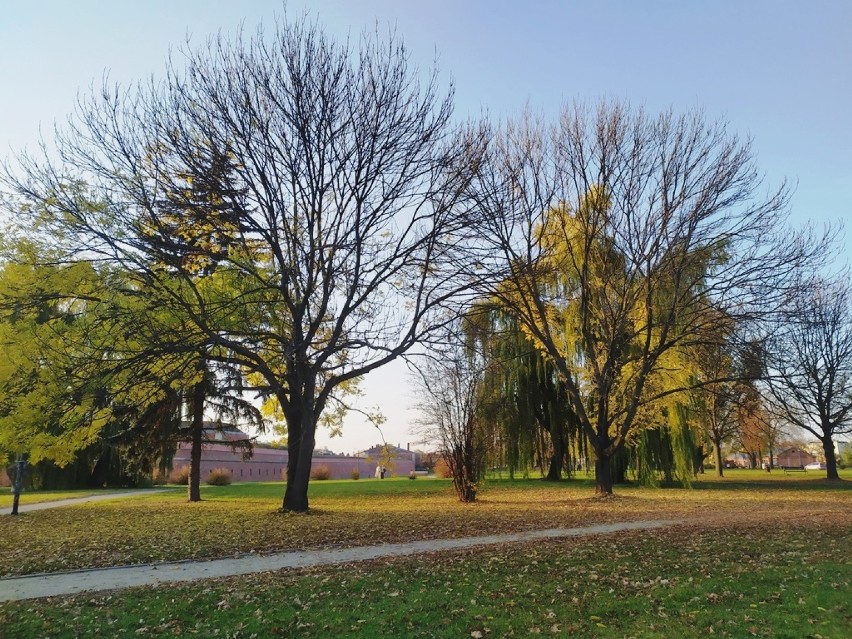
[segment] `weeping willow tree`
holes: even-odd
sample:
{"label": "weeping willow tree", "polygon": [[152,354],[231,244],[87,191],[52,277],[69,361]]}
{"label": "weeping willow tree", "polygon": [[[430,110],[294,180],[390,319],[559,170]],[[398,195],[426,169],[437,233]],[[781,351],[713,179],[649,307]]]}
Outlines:
{"label": "weeping willow tree", "polygon": [[491,363],[485,370],[479,393],[484,420],[490,429],[491,452],[489,462],[491,466],[507,467],[511,478],[518,472],[526,473],[536,465],[547,480],[558,481],[564,474],[571,475],[585,443],[570,408],[565,389],[552,362],[523,332],[516,318],[495,303],[479,303],[469,313],[465,328],[469,340],[475,341]]}
{"label": "weeping willow tree", "polygon": [[[492,448],[489,465],[507,467],[511,478],[536,466],[547,480],[558,480],[585,465],[589,454],[588,440],[571,409],[566,390],[553,363],[520,328],[512,316],[494,307],[481,306],[467,326],[468,339],[476,339],[490,361],[480,386],[480,408],[490,430],[490,440],[500,444]],[[689,382],[684,378],[695,374],[687,355],[671,354],[667,374],[649,384],[649,388],[665,397],[645,405],[637,416],[637,426],[625,444],[625,449],[614,462],[612,470],[613,482],[624,483],[630,471],[643,485],[673,484],[689,485],[696,470],[696,452],[702,440],[699,415],[689,402],[689,396],[683,393],[664,395],[666,388],[656,386],[679,387]]]}
{"label": "weeping willow tree", "polygon": [[[468,340],[473,340],[489,359],[480,387],[480,408],[489,431],[489,440],[498,444],[490,448],[489,465],[508,468],[510,476],[538,467],[547,480],[557,480],[586,465],[589,454],[589,443],[572,410],[565,386],[561,382],[556,368],[545,352],[538,349],[513,316],[495,305],[479,304],[469,316],[465,328]],[[641,484],[655,486],[661,483],[689,485],[702,459],[703,414],[688,392],[667,393],[667,389],[683,388],[694,382],[697,375],[697,365],[691,352],[674,351],[666,356],[666,372],[649,380],[648,391],[660,396],[658,400],[643,405],[636,418],[636,427],[626,442],[624,450],[615,460],[611,471],[614,483],[625,483],[630,471]]]}
{"label": "weeping willow tree", "polygon": [[[496,297],[511,323],[508,358],[527,384],[516,383],[516,405],[530,416],[559,415],[563,422],[579,428],[583,413],[606,417],[609,411],[620,412],[627,397],[610,359],[620,360],[625,379],[631,379],[636,373],[631,357],[637,346],[629,330],[639,317],[627,315],[614,324],[592,310],[596,305],[611,310],[626,304],[625,298],[636,294],[625,286],[626,260],[610,237],[600,234],[584,247],[584,227],[597,211],[611,207],[609,194],[603,188],[591,187],[576,208],[563,203],[552,207],[532,231],[534,242],[541,252],[535,264],[523,274],[524,284],[535,290],[523,292],[511,277],[502,283]],[[623,436],[610,453],[607,482],[624,483],[631,462],[642,478],[650,478],[647,469],[658,467],[668,474],[672,471],[670,438],[665,439],[667,455],[652,456],[653,450],[661,451],[663,446],[651,447],[641,444],[651,436],[638,437],[638,433],[669,432],[660,417],[668,411],[661,401],[639,404],[634,415],[636,426],[629,437]],[[672,366],[647,379],[646,394],[669,388]],[[534,328],[520,319],[522,315],[507,309],[534,308],[538,304],[546,322]],[[544,328],[549,339],[556,344],[564,367],[569,372],[568,383],[561,376],[557,361],[546,347],[536,328]],[[591,389],[579,407],[571,401],[571,385]],[[554,453],[564,451],[562,432],[553,424],[551,443]],[[603,349],[592,341],[607,334],[611,341]],[[583,295],[575,295],[584,282],[590,289]],[[596,377],[603,377],[601,388],[594,387]],[[595,450],[596,465],[602,461],[601,453]],[[583,432],[582,440],[590,441],[588,432]],[[602,395],[607,397],[606,402],[599,401]],[[580,254],[585,262],[578,264]],[[551,387],[559,392],[549,394]],[[526,267],[518,265],[522,273]],[[539,423],[546,428],[551,424]]]}
{"label": "weeping willow tree", "polygon": [[[611,308],[626,304],[625,298],[639,294],[626,284],[629,265],[613,239],[601,234],[591,246],[580,246],[585,229],[595,211],[612,207],[606,190],[593,186],[575,209],[564,203],[551,208],[533,233],[542,253],[534,268],[535,296],[551,302],[543,306],[548,337],[558,345],[562,364],[569,371],[575,386],[594,388],[598,376],[607,375],[601,388],[584,398],[579,411],[572,401],[571,387],[560,373],[560,366],[534,329],[524,323],[515,309],[536,304],[520,294],[511,278],[502,283],[484,315],[490,323],[490,354],[501,364],[490,369],[494,382],[486,386],[496,407],[493,416],[505,439],[509,471],[538,464],[548,479],[558,480],[563,471],[576,467],[570,451],[586,460],[592,440],[582,426],[581,414],[609,417],[607,411],[624,416],[632,399],[629,390],[639,371],[634,357],[641,351],[641,343],[630,330],[656,308],[635,308],[615,326],[603,312],[589,319],[590,305]],[[624,484],[630,467],[644,484],[657,484],[659,480],[689,484],[693,472],[697,437],[684,390],[692,384],[697,374],[686,350],[674,347],[659,356],[659,368],[645,377],[640,398],[633,410],[633,429],[615,435],[609,481]],[[651,303],[664,308],[672,291],[661,275]],[[585,279],[591,280],[589,297],[571,296]],[[587,343],[608,334],[612,341],[604,347]],[[542,435],[546,432],[549,462],[544,469]],[[585,250],[586,271],[581,274],[576,257]],[[600,392],[608,393],[607,401],[601,406]],[[617,358],[620,371],[606,358]],[[703,271],[687,274],[701,279]],[[568,298],[563,304],[552,301]]]}
{"label": "weeping willow tree", "polygon": [[690,486],[695,472],[695,451],[701,438],[694,418],[687,403],[679,401],[666,402],[659,411],[659,419],[655,424],[641,429],[633,433],[628,443],[632,465],[637,479],[641,484],[649,486],[658,486],[661,482],[667,484],[679,483],[684,486]]}

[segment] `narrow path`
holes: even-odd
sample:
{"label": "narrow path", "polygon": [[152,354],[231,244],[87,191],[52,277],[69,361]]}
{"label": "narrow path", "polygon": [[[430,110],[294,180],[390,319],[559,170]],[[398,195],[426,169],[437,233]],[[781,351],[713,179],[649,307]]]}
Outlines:
{"label": "narrow path", "polygon": [[628,530],[648,530],[680,523],[673,520],[651,520],[595,525],[581,528],[553,529],[506,534],[449,539],[428,540],[328,550],[288,552],[268,555],[254,555],[225,559],[139,565],[23,576],[0,580],[0,602],[76,594],[86,591],[101,591],[140,586],[232,576],[294,568],[301,568],[469,548],[473,547],[610,533]]}
{"label": "narrow path", "polygon": [[[174,489],[160,489],[129,490],[122,492],[108,493],[71,498],[53,501],[40,502],[29,504],[23,503],[19,503],[18,512],[22,513],[47,509],[89,502],[101,501],[122,498],[132,498],[144,495],[165,492]],[[3,509],[11,511],[11,506],[8,506]]]}

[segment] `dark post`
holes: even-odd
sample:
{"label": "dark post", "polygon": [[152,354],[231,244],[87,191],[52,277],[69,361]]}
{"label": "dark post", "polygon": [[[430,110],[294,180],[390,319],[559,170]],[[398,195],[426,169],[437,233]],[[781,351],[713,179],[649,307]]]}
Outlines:
{"label": "dark post", "polygon": [[16,469],[15,479],[12,487],[13,493],[13,504],[11,514],[16,516],[18,512],[19,499],[22,488],[24,468],[26,463],[26,453],[20,455],[15,465]]}

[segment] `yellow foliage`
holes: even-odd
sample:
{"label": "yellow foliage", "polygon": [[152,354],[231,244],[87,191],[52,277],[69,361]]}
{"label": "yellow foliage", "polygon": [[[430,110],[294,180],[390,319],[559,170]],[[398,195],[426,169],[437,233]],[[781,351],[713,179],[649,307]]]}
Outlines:
{"label": "yellow foliage", "polygon": [[634,436],[644,428],[658,426],[670,419],[688,402],[684,393],[666,394],[668,389],[687,388],[698,371],[684,350],[660,345],[678,329],[677,323],[669,323],[667,335],[663,335],[659,320],[672,307],[671,288],[666,269],[660,269],[651,282],[638,270],[627,263],[614,238],[607,235],[611,197],[604,187],[593,186],[575,208],[564,201],[548,209],[533,233],[532,242],[537,250],[537,259],[531,264],[514,264],[511,277],[502,282],[495,293],[493,303],[517,313],[521,331],[547,358],[565,364],[561,371],[570,373],[574,385],[591,405],[605,392],[609,435],[614,437],[635,408]]}

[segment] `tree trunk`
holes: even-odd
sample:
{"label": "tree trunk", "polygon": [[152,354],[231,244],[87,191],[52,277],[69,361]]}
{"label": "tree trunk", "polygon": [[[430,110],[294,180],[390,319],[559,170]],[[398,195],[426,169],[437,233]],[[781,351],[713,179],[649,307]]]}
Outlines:
{"label": "tree trunk", "polygon": [[[291,386],[290,397],[290,410],[286,411],[288,430],[288,457],[287,482],[282,509],[286,512],[307,512],[309,508],[308,493],[312,459],[315,443],[316,418],[314,416],[318,411],[318,407],[314,406],[313,390],[314,380],[311,376],[300,386]],[[294,397],[293,387],[312,389],[309,397]]]}
{"label": "tree trunk", "polygon": [[825,454],[826,464],[826,477],[830,480],[839,480],[839,477],[836,460],[834,452],[834,444],[830,435],[822,439],[823,449]]}
{"label": "tree trunk", "polygon": [[478,470],[479,465],[473,438],[472,427],[468,427],[466,440],[454,446],[446,460],[450,467],[453,477],[453,482],[457,495],[462,503],[471,503],[476,502]]}
{"label": "tree trunk", "polygon": [[295,432],[298,438],[291,437],[295,430],[288,425],[288,443],[289,453],[287,473],[287,482],[282,510],[290,512],[307,512],[309,508],[308,493],[308,488],[310,477],[315,425],[308,424],[305,418]]}
{"label": "tree trunk", "polygon": [[93,488],[103,488],[107,486],[107,480],[109,476],[108,470],[110,450],[105,450],[97,459],[86,481],[86,486]]}
{"label": "tree trunk", "polygon": [[451,469],[453,472],[453,480],[454,488],[461,503],[472,503],[476,501],[477,487],[475,481],[475,476],[471,474],[468,461],[456,458],[453,462]]}
{"label": "tree trunk", "polygon": [[557,425],[550,432],[552,444],[552,455],[550,459],[548,472],[545,478],[548,481],[560,481],[562,477],[563,462],[565,457],[566,446],[562,428]]}
{"label": "tree trunk", "polygon": [[693,475],[696,476],[700,474],[704,474],[704,445],[699,445],[701,446],[696,446],[693,452]]}
{"label": "tree trunk", "polygon": [[302,462],[301,451],[298,455],[289,457],[288,473],[288,479],[282,509],[286,512],[307,512],[309,508],[308,495],[308,488],[310,475],[311,459],[309,455],[306,462]]}
{"label": "tree trunk", "polygon": [[721,441],[714,439],[713,443],[714,447],[714,451],[716,471],[716,477],[723,477],[724,473],[723,459],[722,458]]}
{"label": "tree trunk", "polygon": [[609,495],[613,494],[613,481],[611,469],[611,456],[603,453],[596,452],[595,470],[596,486],[596,495]]}
{"label": "tree trunk", "polygon": [[190,469],[188,481],[188,501],[193,502],[201,501],[200,492],[200,468],[202,452],[202,442],[204,422],[204,410],[205,392],[204,379],[194,386],[192,397],[191,443],[190,462]]}
{"label": "tree trunk", "polygon": [[474,503],[476,500],[476,486],[466,479],[462,478],[458,479],[454,478],[454,487],[461,503]]}

